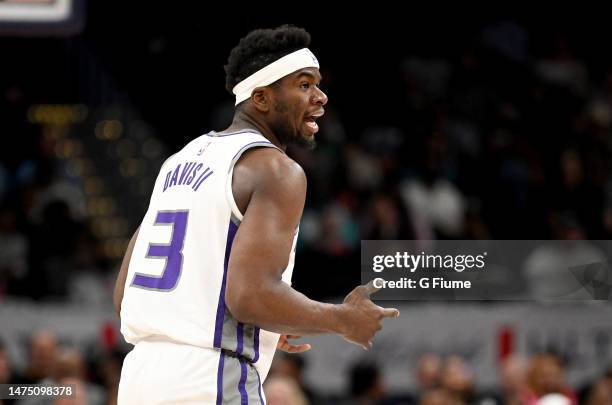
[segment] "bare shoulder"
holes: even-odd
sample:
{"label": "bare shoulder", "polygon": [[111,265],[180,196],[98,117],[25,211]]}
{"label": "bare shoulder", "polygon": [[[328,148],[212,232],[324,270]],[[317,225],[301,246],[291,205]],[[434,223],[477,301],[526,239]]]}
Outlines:
{"label": "bare shoulder", "polygon": [[237,163],[234,169],[234,175],[237,183],[250,186],[251,191],[258,189],[263,189],[275,192],[304,194],[306,187],[306,176],[301,166],[296,162],[282,152],[274,148],[263,147],[249,150],[243,155]]}

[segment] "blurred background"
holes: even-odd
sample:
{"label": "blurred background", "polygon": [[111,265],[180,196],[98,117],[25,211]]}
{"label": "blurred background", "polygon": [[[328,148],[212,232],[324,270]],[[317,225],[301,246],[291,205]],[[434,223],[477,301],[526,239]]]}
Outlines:
{"label": "blurred background", "polygon": [[[128,240],[144,215],[157,171],[167,157],[198,135],[230,125],[234,100],[224,89],[224,65],[231,48],[251,29],[290,23],[307,28],[313,38],[311,47],[322,64],[323,90],[330,96],[315,151],[289,150],[308,175],[308,197],[302,221],[293,286],[313,298],[336,302],[359,283],[360,240],[372,239],[538,239],[609,240],[612,233],[612,53],[606,51],[612,28],[602,15],[535,18],[516,15],[477,17],[419,13],[387,8],[357,10],[349,20],[304,3],[291,12],[221,5],[212,10],[164,3],[70,0],[0,0],[0,171],[0,382],[72,381],[85,388],[80,403],[113,404],[123,356],[131,348],[123,342],[110,301],[115,277]],[[266,387],[270,404],[564,404],[612,404],[612,309],[608,303],[585,302],[568,304],[467,302],[397,303],[404,314],[378,336],[373,352],[365,353],[335,337],[315,337],[309,354],[277,357]],[[526,289],[555,278],[555,274],[527,267],[515,270],[510,281]],[[589,250],[588,243],[582,251],[547,253],[551,260],[567,262]]]}

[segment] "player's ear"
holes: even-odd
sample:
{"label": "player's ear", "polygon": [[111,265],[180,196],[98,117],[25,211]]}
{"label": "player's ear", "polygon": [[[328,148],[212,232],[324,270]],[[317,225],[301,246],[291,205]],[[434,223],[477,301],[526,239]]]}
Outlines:
{"label": "player's ear", "polygon": [[262,112],[267,112],[270,110],[272,103],[272,98],[271,89],[268,87],[261,87],[254,89],[251,96],[251,100],[256,109]]}

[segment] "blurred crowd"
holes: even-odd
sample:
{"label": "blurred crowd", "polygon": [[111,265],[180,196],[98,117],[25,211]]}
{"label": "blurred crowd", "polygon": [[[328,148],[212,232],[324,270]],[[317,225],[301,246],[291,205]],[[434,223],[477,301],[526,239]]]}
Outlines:
{"label": "blurred crowd", "polygon": [[[423,353],[414,364],[405,363],[413,376],[413,383],[405,386],[414,388],[389,391],[381,368],[375,363],[363,361],[350,365],[346,371],[347,386],[332,394],[320,392],[306,381],[304,376],[307,363],[301,355],[278,353],[264,387],[268,405],[349,405],[604,405],[612,404],[612,368],[583,386],[573,387],[566,382],[563,359],[554,353],[539,353],[528,358],[510,355],[498,364],[498,389],[484,391],[478,390],[471,364],[458,355],[443,356],[433,353]],[[71,346],[62,343],[51,330],[35,331],[23,344],[27,347],[27,360],[22,367],[17,367],[5,346],[0,343],[0,384],[74,384],[77,394],[75,398],[60,398],[52,404],[73,404],[106,405],[115,404],[123,353],[117,350],[104,350]],[[2,405],[12,404],[31,405],[50,403],[40,399],[0,401]]]}
{"label": "blurred crowd", "polygon": [[348,386],[344,395],[326,396],[316,391],[304,381],[303,372],[306,365],[303,358],[298,355],[277,355],[264,388],[269,405],[345,404],[358,405],[579,405],[612,405],[612,369],[584,387],[570,387],[565,380],[563,360],[554,353],[541,353],[528,358],[510,356],[501,361],[498,369],[499,388],[491,391],[478,391],[471,365],[459,356],[453,355],[445,358],[434,353],[427,353],[420,356],[416,364],[406,364],[413,372],[416,388],[411,392],[407,391],[390,393],[386,386],[382,370],[374,363],[363,362],[355,364],[348,370]]}
{"label": "blurred crowd", "polygon": [[[488,25],[469,43],[451,55],[408,55],[398,67],[398,81],[385,99],[367,101],[375,108],[393,110],[394,116],[382,123],[367,122],[369,111],[347,111],[330,96],[355,97],[334,76],[331,62],[324,87],[332,100],[321,123],[317,150],[307,151],[290,148],[289,152],[304,168],[308,176],[308,199],[302,221],[294,286],[314,298],[343,295],[359,282],[359,251],[361,239],[608,239],[612,236],[612,63],[599,64],[561,33],[544,36],[512,21]],[[38,87],[27,83],[27,73],[13,72],[0,78],[0,128],[11,147],[0,149],[0,301],[8,297],[108,305],[117,266],[93,231],[82,184],[56,158],[53,130],[28,121],[30,106],[47,101]],[[334,404],[525,404],[578,404],[597,405],[612,404],[612,372],[598,377],[585,387],[570,387],[564,381],[562,359],[548,352],[527,359],[510,358],[499,366],[499,389],[493,393],[477,392],[469,363],[459,357],[442,358],[430,353],[411,366],[420,390],[410,393],[388,393],[380,369],[375,364],[358,364],[348,371],[349,386],[344,397],[326,397],[302,380],[304,361],[298,356],[278,356],[265,387],[269,405]],[[123,353],[84,352],[82,348],[64,347],[51,332],[36,332],[30,338],[26,369],[17,369],[5,349],[0,345],[0,383],[53,381],[76,383],[83,396],[74,403],[113,404]],[[211,112],[210,126],[221,120]],[[71,94],[63,102],[81,102]],[[544,252],[558,259],[564,252]]]}
{"label": "blurred crowd", "polygon": [[[374,102],[367,116],[381,117],[380,109],[388,112],[384,122],[355,119],[362,112],[342,110],[354,90],[334,77],[333,60],[328,63],[324,87],[331,99],[318,136],[319,146],[311,152],[290,147],[289,152],[305,169],[309,180],[306,208],[302,219],[295,285],[316,298],[341,295],[357,282],[360,240],[377,239],[609,239],[612,234],[611,130],[612,122],[612,61],[602,62],[581,54],[581,44],[559,33],[532,32],[516,22],[508,21],[483,26],[481,32],[454,52],[444,55],[409,55],[392,68],[398,72],[385,98]],[[45,98],[16,71],[1,80],[2,131],[16,141],[0,155],[0,239],[6,247],[0,256],[0,291],[35,297],[70,295],[70,280],[84,269],[96,279],[114,266],[92,232],[83,194],[84,187],[56,158],[53,130],[28,121],[29,107]],[[221,107],[210,113],[209,128],[220,129],[230,121],[232,108]],[[333,278],[323,286],[315,280],[324,274]],[[72,101],[76,95],[69,92],[64,96]],[[29,280],[46,280],[37,285]],[[144,213],[133,212],[136,219]]]}
{"label": "blurred crowd", "polygon": [[1,340],[0,343],[0,384],[36,384],[73,386],[77,394],[71,398],[59,398],[52,400],[45,398],[34,398],[14,400],[0,399],[0,405],[18,404],[23,405],[41,405],[45,404],[62,405],[107,405],[116,404],[116,398],[122,363],[125,354],[117,350],[102,350],[99,346],[84,348],[63,344],[52,330],[41,330],[33,332],[27,341],[22,342],[26,347],[27,358],[23,367],[18,367]]}
{"label": "blurred crowd", "polygon": [[81,185],[56,174],[59,168],[49,156],[26,158],[13,167],[11,161],[0,161],[0,242],[2,246],[0,253],[0,302],[5,295],[23,298],[101,304],[109,301],[114,277],[114,266],[104,250],[100,240],[94,236],[90,226],[91,222],[86,215],[84,194]]}
{"label": "blurred crowd", "polygon": [[[382,124],[359,127],[358,116],[368,117],[375,112],[341,111],[343,91],[353,98],[355,90],[342,88],[332,79],[322,85],[332,95],[318,135],[320,146],[312,152],[295,150],[291,151],[305,168],[309,179],[308,201],[301,228],[302,248],[308,252],[296,265],[309,269],[303,279],[296,270],[298,281],[307,285],[318,263],[359,263],[359,242],[368,239],[607,239],[612,235],[611,131],[612,119],[612,63],[589,57],[576,40],[559,33],[531,32],[516,22],[501,22],[484,27],[471,43],[466,43],[451,56],[408,56],[402,62],[396,86],[401,88],[385,98],[364,101],[372,109],[389,109],[395,115]],[[351,277],[339,269],[338,282]],[[390,81],[380,78],[382,87]],[[375,86],[376,80],[368,81],[368,85]]]}

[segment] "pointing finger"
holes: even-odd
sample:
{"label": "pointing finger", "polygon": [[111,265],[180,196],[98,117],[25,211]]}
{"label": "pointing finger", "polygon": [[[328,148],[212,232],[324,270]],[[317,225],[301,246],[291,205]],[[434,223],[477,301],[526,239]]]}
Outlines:
{"label": "pointing finger", "polygon": [[399,310],[398,310],[394,308],[381,308],[383,317],[386,318],[395,318],[399,317],[400,313]]}

